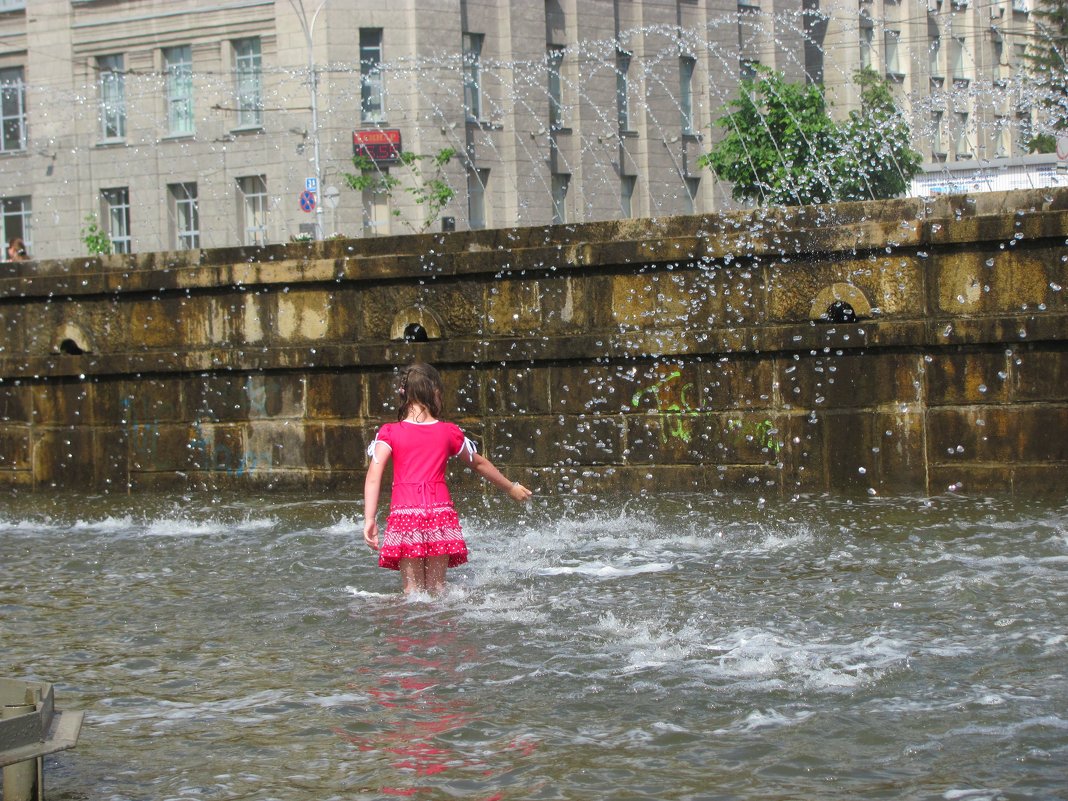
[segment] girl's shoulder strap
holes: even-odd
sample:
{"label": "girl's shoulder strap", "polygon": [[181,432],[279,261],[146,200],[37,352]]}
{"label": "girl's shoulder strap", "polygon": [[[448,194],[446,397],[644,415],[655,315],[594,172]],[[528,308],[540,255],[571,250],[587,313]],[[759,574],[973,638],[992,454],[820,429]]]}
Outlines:
{"label": "girl's shoulder strap", "polygon": [[375,454],[376,446],[380,443],[393,450],[393,439],[392,432],[397,423],[386,423],[380,427],[376,433],[374,438],[367,448],[367,456],[378,462]]}

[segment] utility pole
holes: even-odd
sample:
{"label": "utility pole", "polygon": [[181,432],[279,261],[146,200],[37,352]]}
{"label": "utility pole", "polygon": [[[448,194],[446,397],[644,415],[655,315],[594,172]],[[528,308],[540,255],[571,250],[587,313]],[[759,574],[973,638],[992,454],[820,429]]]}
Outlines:
{"label": "utility pole", "polygon": [[328,1],[322,0],[309,21],[303,0],[290,0],[290,4],[298,16],[306,41],[311,113],[311,130],[313,153],[313,165],[316,182],[315,226],[315,240],[323,240],[323,228],[322,180],[320,158],[320,142],[318,112],[318,71],[315,63],[313,45],[313,33],[318,16]]}

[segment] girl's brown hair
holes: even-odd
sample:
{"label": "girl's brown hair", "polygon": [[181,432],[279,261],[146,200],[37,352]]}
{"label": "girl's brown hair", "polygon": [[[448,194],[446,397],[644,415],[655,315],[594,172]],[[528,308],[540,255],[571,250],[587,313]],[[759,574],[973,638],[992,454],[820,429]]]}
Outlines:
{"label": "girl's brown hair", "polygon": [[434,419],[439,418],[442,410],[444,389],[440,375],[434,367],[425,363],[417,362],[403,369],[401,373],[399,391],[401,403],[398,409],[398,420],[405,420],[413,404],[418,404],[424,407]]}

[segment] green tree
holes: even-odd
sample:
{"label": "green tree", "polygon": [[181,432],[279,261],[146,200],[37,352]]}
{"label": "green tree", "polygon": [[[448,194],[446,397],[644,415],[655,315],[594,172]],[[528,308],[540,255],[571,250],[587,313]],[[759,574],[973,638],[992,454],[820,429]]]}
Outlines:
{"label": "green tree", "polygon": [[99,224],[95,215],[90,213],[85,217],[81,231],[82,239],[90,255],[106,255],[112,252],[113,245],[108,234]]}
{"label": "green tree", "polygon": [[861,108],[850,112],[847,121],[840,127],[839,150],[834,166],[835,193],[837,200],[863,200],[896,197],[907,191],[910,179],[921,171],[922,156],[910,146],[911,130],[897,106],[887,81],[873,70],[869,68],[856,72],[853,79],[861,90]]}
{"label": "green tree", "polygon": [[[403,189],[423,211],[421,223],[416,225],[404,219],[403,223],[415,232],[424,232],[434,224],[454,197],[456,192],[445,179],[445,169],[457,152],[452,148],[444,148],[433,155],[421,155],[406,151],[400,152],[397,161],[407,170],[408,184]],[[381,170],[377,163],[365,155],[359,154],[352,159],[357,173],[342,173],[342,178],[351,189],[361,192],[367,190],[381,193],[392,199],[402,186],[402,180],[390,172]],[[401,211],[395,208],[391,213],[400,219]],[[430,165],[429,175],[424,173],[424,165]]]}
{"label": "green tree", "polygon": [[921,156],[909,147],[910,132],[885,81],[872,71],[862,71],[854,78],[861,88],[862,107],[840,125],[831,120],[821,86],[787,82],[782,74],[761,67],[754,78],[741,83],[739,96],[727,105],[728,112],[716,123],[726,134],[699,162],[733,185],[733,198],[769,204],[805,204],[841,200],[885,198],[903,193],[910,178],[919,171]]}
{"label": "green tree", "polygon": [[[1068,129],[1068,2],[1064,0],[1037,0],[1030,16],[1035,29],[1034,37],[1025,52],[1029,70],[1036,84],[1042,91],[1043,103],[1050,115],[1049,124],[1057,131]],[[1052,152],[1049,133],[1032,138],[1028,146],[1032,152]]]}
{"label": "green tree", "polygon": [[729,111],[715,123],[725,131],[725,135],[710,151],[699,159],[699,165],[709,167],[719,178],[733,183],[733,197],[737,200],[751,200],[772,204],[806,204],[828,199],[827,154],[834,150],[837,137],[835,125],[828,115],[822,90],[817,86],[788,83],[781,74],[761,67],[755,77],[741,81],[739,96],[728,104]]}

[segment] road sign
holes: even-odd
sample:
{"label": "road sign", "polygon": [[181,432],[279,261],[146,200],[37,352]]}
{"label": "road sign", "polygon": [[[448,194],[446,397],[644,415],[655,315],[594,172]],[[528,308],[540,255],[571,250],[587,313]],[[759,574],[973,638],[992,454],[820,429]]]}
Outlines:
{"label": "road sign", "polygon": [[331,209],[336,209],[339,204],[340,194],[339,189],[335,186],[328,186],[324,189],[322,197],[323,205]]}
{"label": "road sign", "polygon": [[316,200],[315,193],[307,190],[306,190],[299,196],[299,203],[302,210],[306,212],[310,212],[314,210],[316,206]]}
{"label": "road sign", "polygon": [[314,193],[318,191],[318,179],[315,177],[307,177],[305,183],[305,191]]}

